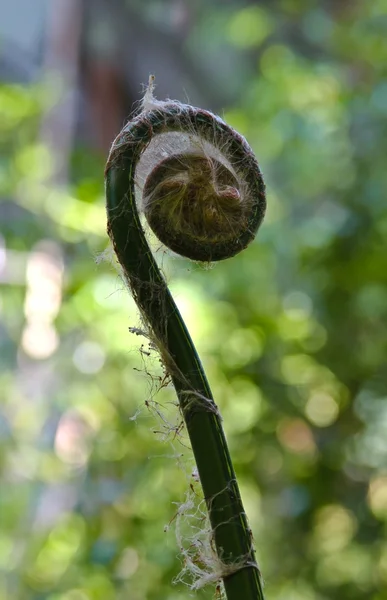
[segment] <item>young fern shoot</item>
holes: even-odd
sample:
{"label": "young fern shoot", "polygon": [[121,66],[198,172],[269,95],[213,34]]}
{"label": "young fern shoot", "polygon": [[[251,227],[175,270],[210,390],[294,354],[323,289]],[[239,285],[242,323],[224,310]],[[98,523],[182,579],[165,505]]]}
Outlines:
{"label": "young fern shoot", "polygon": [[245,139],[218,117],[207,111],[173,101],[158,102],[153,95],[153,77],[150,82],[139,114],[129,121],[113,143],[106,167],[106,185],[108,232],[124,275],[139,309],[149,337],[157,347],[165,367],[173,382],[192,447],[211,525],[211,544],[215,550],[216,558],[205,583],[222,581],[227,600],[262,600],[264,596],[261,575],[257,564],[251,535],[223,430],[220,416],[197,352],[149,246],[142,222],[143,218],[162,244],[182,256],[207,263],[232,257],[245,248],[254,238],[264,216],[266,206],[264,182],[256,159]]}

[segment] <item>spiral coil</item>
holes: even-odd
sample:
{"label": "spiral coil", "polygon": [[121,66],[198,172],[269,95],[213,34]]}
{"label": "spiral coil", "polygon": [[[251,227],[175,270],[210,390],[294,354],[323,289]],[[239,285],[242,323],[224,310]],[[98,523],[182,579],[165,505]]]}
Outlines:
{"label": "spiral coil", "polygon": [[139,209],[143,212],[150,227],[162,243],[176,253],[191,259],[204,262],[217,261],[234,256],[242,250],[253,240],[265,214],[266,204],[264,183],[258,164],[250,147],[245,139],[218,117],[209,112],[176,102],[164,102],[154,109],[143,111],[126,125],[114,142],[108,159],[107,168],[129,161],[134,172],[142,156],[154,138],[163,134],[175,132],[189,137],[191,141],[189,151],[173,153],[155,163],[149,173],[143,186]]}

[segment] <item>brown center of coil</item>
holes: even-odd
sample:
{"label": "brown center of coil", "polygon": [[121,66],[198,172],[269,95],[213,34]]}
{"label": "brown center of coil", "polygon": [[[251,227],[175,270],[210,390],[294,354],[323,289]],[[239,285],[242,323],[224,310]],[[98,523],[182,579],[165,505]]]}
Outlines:
{"label": "brown center of coil", "polygon": [[174,251],[191,259],[206,261],[218,259],[219,247],[227,256],[227,246],[231,245],[229,256],[234,255],[233,241],[237,240],[248,224],[237,179],[229,169],[219,161],[211,157],[187,153],[169,157],[158,164],[147,177],[143,192],[143,208],[145,216],[151,228],[161,242]]}

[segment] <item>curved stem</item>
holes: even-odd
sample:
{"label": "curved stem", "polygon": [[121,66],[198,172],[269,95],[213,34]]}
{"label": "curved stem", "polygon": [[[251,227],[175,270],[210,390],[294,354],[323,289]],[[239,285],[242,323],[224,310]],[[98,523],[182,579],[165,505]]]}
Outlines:
{"label": "curved stem", "polygon": [[[264,598],[262,581],[255,558],[251,533],[248,525],[219,414],[198,355],[182,318],[175,304],[146,240],[137,209],[134,194],[134,170],[145,143],[142,134],[147,133],[146,127],[138,123],[129,124],[114,145],[106,172],[106,185],[108,229],[117,256],[142,315],[148,324],[163,360],[172,377],[191,443],[209,515],[215,547],[222,566],[220,572],[228,600],[260,600]],[[157,119],[157,114],[152,125],[154,130]],[[161,111],[152,111],[154,115]]]}

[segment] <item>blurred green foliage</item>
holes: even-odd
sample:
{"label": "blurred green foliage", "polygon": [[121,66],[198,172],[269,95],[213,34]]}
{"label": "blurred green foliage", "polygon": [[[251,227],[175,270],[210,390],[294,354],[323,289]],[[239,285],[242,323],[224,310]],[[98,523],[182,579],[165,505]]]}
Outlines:
{"label": "blurred green foliage", "polygon": [[[284,0],[265,4],[199,5],[191,49],[209,37],[208,50],[215,53],[224,45],[245,57],[245,69],[229,75],[240,91],[238,101],[225,108],[224,118],[248,138],[257,155],[268,186],[268,215],[255,243],[240,255],[207,271],[178,259],[163,258],[177,301],[199,350],[222,415],[246,509],[254,532],[268,600],[383,600],[387,598],[387,266],[387,167],[387,2],[322,3]],[[44,84],[26,87],[5,84],[0,87],[1,296],[0,301],[0,431],[2,482],[0,501],[0,600],[182,600],[189,597],[212,598],[214,589],[193,593],[186,587],[170,584],[181,568],[172,526],[177,504],[184,501],[193,466],[189,451],[163,427],[151,399],[163,405],[169,419],[179,422],[173,390],[164,389],[154,396],[162,375],[157,358],[127,327],[139,325],[139,318],[109,254],[95,264],[94,260],[106,247],[102,159],[79,145],[73,150],[71,187],[60,191],[50,184],[51,156],[38,137],[40,119],[52,100]]]}

